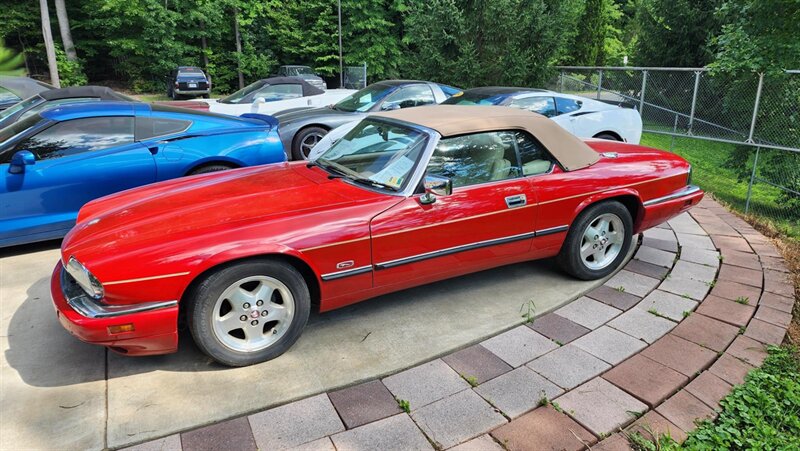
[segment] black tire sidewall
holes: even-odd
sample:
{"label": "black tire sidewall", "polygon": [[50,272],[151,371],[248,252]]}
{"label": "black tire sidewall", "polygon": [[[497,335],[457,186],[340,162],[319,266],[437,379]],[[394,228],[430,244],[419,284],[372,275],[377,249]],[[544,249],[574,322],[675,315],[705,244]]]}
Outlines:
{"label": "black tire sidewall", "polygon": [[231,167],[225,165],[219,164],[209,165],[200,167],[193,170],[186,175],[196,175],[222,171],[232,169]]}
{"label": "black tire sidewall", "polygon": [[304,128],[297,132],[293,140],[292,145],[292,154],[293,160],[298,161],[305,160],[307,156],[304,156],[302,152],[301,145],[302,141],[309,135],[313,133],[320,133],[323,137],[330,131],[320,126],[310,126]]}
{"label": "black tire sidewall", "polygon": [[[563,270],[575,277],[584,280],[596,280],[607,276],[616,271],[627,256],[632,242],[633,221],[627,208],[618,201],[604,201],[588,207],[582,212],[578,216],[571,226],[566,239],[558,256],[557,261]],[[611,264],[599,270],[594,270],[586,267],[580,255],[580,247],[583,234],[588,225],[601,215],[607,213],[611,213],[619,217],[625,228],[624,242],[619,254]]]}
{"label": "black tire sidewall", "polygon": [[611,141],[622,142],[622,141],[613,135],[606,133],[601,133],[594,137],[600,139],[608,140]]}
{"label": "black tire sidewall", "polygon": [[[222,364],[230,366],[246,366],[270,360],[281,355],[293,345],[302,333],[308,320],[311,304],[309,290],[301,274],[292,266],[283,262],[268,260],[258,260],[239,263],[218,270],[208,275],[195,287],[187,298],[187,318],[190,330],[195,342],[202,352]],[[289,289],[294,299],[295,313],[287,331],[279,340],[267,348],[251,353],[246,353],[235,351],[225,346],[216,338],[212,329],[211,320],[215,303],[224,290],[239,280],[255,275],[264,275],[272,277],[284,283]]]}

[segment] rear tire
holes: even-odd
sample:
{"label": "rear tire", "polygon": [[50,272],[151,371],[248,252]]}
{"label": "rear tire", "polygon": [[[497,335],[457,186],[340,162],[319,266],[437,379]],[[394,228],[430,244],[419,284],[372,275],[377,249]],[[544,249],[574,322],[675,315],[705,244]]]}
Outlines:
{"label": "rear tire", "polygon": [[571,226],[556,261],[563,270],[576,278],[584,280],[593,280],[602,278],[614,272],[625,259],[631,246],[633,225],[630,213],[625,206],[616,201],[605,201],[588,207],[578,216]]}
{"label": "rear tire", "polygon": [[235,367],[251,365],[274,359],[288,350],[300,336],[308,320],[311,302],[308,288],[301,274],[291,265],[277,261],[263,260],[245,262],[222,268],[205,277],[192,291],[187,298],[187,318],[192,335],[200,350],[213,359],[222,364]]}
{"label": "rear tire", "polygon": [[323,127],[315,126],[311,126],[302,129],[297,132],[292,142],[292,154],[293,160],[307,160],[313,146],[317,144],[329,131]]}
{"label": "rear tire", "polygon": [[188,176],[194,175],[203,174],[222,171],[232,169],[232,167],[227,165],[219,164],[212,164],[210,165],[202,166],[193,170],[186,175],[190,175]]}

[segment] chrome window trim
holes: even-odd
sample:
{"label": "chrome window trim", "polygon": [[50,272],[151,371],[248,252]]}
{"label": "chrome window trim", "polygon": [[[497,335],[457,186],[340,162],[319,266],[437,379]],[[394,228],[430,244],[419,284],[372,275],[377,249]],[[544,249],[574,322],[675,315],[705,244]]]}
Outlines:
{"label": "chrome window trim", "polygon": [[668,195],[643,202],[643,206],[647,207],[672,200],[691,195],[701,190],[697,185],[688,185]]}

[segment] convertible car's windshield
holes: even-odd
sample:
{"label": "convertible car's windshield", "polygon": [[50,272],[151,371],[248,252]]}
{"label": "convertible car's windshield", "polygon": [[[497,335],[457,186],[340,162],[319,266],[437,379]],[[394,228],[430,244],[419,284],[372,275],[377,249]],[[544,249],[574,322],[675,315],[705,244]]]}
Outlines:
{"label": "convertible car's windshield", "polygon": [[387,85],[373,84],[354,93],[344,98],[334,105],[335,109],[348,112],[364,112],[369,110],[378,102],[394,91],[396,87]]}
{"label": "convertible car's windshield", "polygon": [[405,186],[423,152],[427,139],[427,133],[407,127],[372,119],[368,119],[361,122],[326,151],[316,160],[316,164],[331,173],[359,183],[393,191],[399,191]]}
{"label": "convertible car's windshield", "polygon": [[503,94],[497,95],[490,95],[482,93],[471,93],[467,92],[460,95],[455,95],[442,102],[442,104],[459,105],[499,105],[507,96]]}
{"label": "convertible car's windshield", "polygon": [[257,81],[243,88],[224,98],[219,100],[220,103],[231,104],[237,103],[245,97],[251,93],[261,88],[265,83],[261,81]]}

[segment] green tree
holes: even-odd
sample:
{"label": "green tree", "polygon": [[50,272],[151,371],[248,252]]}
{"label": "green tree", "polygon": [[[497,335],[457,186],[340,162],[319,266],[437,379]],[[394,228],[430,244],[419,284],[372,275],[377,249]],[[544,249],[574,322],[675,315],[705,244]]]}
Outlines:
{"label": "green tree", "polygon": [[5,47],[1,38],[0,40],[0,75],[12,75],[17,76],[23,74],[23,70],[19,67],[23,64],[23,58],[21,54],[18,54],[12,50]]}
{"label": "green tree", "polygon": [[677,67],[701,67],[711,62],[713,54],[709,46],[710,39],[720,32],[720,22],[715,12],[723,0],[641,0],[636,15],[637,35],[634,64],[644,66]]}

